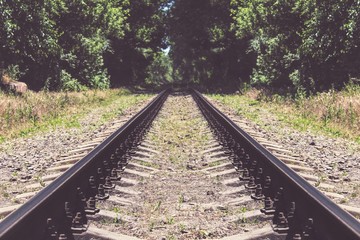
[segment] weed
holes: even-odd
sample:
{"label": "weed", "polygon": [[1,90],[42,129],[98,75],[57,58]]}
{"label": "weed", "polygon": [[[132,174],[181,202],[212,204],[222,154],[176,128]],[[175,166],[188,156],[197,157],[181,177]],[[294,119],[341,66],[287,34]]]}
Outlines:
{"label": "weed", "polygon": [[116,214],[116,216],[113,221],[115,223],[120,223],[120,208],[115,206],[113,209],[113,210]]}
{"label": "weed", "polygon": [[185,195],[181,194],[179,196],[179,202],[178,200],[179,204],[181,204],[185,202],[184,196]]}
{"label": "weed", "polygon": [[149,225],[149,231],[152,232],[155,226],[155,222],[151,221]]}
{"label": "weed", "polygon": [[199,230],[198,235],[199,238],[201,239],[205,239],[208,238],[206,237],[210,235],[209,234],[207,231],[203,230]]}
{"label": "weed", "polygon": [[246,220],[245,214],[248,210],[246,206],[243,206],[240,208],[241,216],[240,222],[242,223],[246,223],[247,219]]}
{"label": "weed", "polygon": [[177,239],[175,235],[171,234],[169,236],[168,235],[166,239],[171,240],[176,240]]}
{"label": "weed", "polygon": [[36,179],[42,187],[45,187],[46,184],[45,183],[41,177],[39,176],[37,177],[36,178]]}
{"label": "weed", "polygon": [[160,211],[161,203],[163,202],[159,201],[158,201],[156,205],[154,207],[152,211],[153,212]]}
{"label": "weed", "polygon": [[9,198],[9,193],[5,192],[3,192],[2,195],[4,198]]}
{"label": "weed", "polygon": [[186,225],[182,223],[180,223],[178,227],[180,232],[183,233],[187,232],[186,231]]}
{"label": "weed", "polygon": [[246,213],[248,210],[246,206],[242,206],[240,209],[241,213]]}
{"label": "weed", "polygon": [[166,223],[170,225],[174,224],[175,220],[174,217],[170,216],[171,217],[167,217]]}
{"label": "weed", "polygon": [[45,187],[47,185],[43,182],[45,181],[40,180],[39,183],[41,187]]}

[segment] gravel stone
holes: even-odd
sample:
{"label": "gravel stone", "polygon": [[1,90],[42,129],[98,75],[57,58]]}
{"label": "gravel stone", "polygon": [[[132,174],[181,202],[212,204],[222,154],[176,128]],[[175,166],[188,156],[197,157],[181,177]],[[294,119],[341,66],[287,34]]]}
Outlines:
{"label": "gravel stone", "polygon": [[[315,175],[326,182],[335,186],[335,192],[342,193],[345,189],[348,194],[343,194],[345,199],[340,200],[343,204],[360,207],[360,145],[351,141],[345,139],[329,137],[318,133],[314,133],[310,131],[301,132],[282,122],[274,115],[265,109],[255,108],[259,113],[258,123],[254,123],[243,116],[238,115],[233,109],[217,101],[208,98],[218,109],[224,113],[234,121],[237,120],[245,121],[247,126],[264,138],[277,143],[285,148],[291,150],[296,155],[300,156],[306,165],[312,167],[315,171]],[[334,201],[339,202],[339,200],[334,199]]]}
{"label": "gravel stone", "polygon": [[[14,139],[0,144],[0,206],[12,205],[14,200],[15,194],[7,194],[14,193],[13,189],[19,189],[17,193],[26,192],[25,186],[28,182],[33,181],[46,174],[46,169],[53,165],[56,160],[60,158],[62,154],[66,154],[69,150],[74,149],[79,145],[96,137],[96,134],[104,131],[113,125],[112,121],[102,124],[100,120],[103,112],[112,112],[111,105],[105,109],[101,108],[94,109],[79,120],[81,125],[81,128],[67,128],[61,127],[55,128],[51,131],[38,133],[31,137]],[[134,115],[152,99],[149,99],[127,110],[120,116],[116,117],[113,121],[121,119],[127,119]]]}

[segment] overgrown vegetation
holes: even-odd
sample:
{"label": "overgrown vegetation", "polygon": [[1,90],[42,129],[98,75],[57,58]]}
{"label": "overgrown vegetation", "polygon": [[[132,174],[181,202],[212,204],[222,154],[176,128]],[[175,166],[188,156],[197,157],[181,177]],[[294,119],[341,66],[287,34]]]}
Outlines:
{"label": "overgrown vegetation", "polygon": [[317,131],[333,136],[338,137],[348,138],[360,143],[360,86],[353,84],[348,84],[343,91],[339,91],[329,90],[330,91],[315,94],[309,97],[305,97],[305,94],[299,94],[295,99],[291,96],[286,96],[275,94],[263,89],[262,90],[250,89],[242,94],[225,95],[215,94],[209,96],[233,108],[237,113],[257,122],[261,123],[259,108],[264,108],[272,113],[279,120],[297,129],[304,131],[310,130]]}
{"label": "overgrown vegetation", "polygon": [[128,108],[146,99],[150,95],[142,94],[131,94],[127,89],[117,89],[117,90],[87,91],[79,93],[75,92],[70,93],[62,92],[58,93],[42,92],[35,93],[29,92],[22,96],[9,95],[0,92],[0,142],[13,137],[25,136],[34,132],[49,129],[56,126],[75,127],[80,127],[79,121],[82,116],[97,107],[105,107],[116,102],[116,106],[109,112],[104,112],[102,117],[106,120],[116,115],[121,113]]}

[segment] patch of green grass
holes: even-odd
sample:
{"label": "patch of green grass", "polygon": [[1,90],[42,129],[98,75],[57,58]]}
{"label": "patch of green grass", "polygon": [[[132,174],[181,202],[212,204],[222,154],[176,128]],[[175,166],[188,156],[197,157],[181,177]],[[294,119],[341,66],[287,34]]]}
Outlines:
{"label": "patch of green grass", "polygon": [[114,207],[113,210],[115,214],[116,212],[116,216],[113,221],[115,223],[120,223],[120,219],[121,221],[120,216],[120,208],[118,207]]}

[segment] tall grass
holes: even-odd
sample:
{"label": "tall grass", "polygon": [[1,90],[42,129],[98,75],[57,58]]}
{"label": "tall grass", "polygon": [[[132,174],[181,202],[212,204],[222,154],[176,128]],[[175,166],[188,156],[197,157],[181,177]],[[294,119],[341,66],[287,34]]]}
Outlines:
{"label": "tall grass", "polygon": [[147,97],[144,95],[133,95],[126,89],[113,90],[76,92],[62,92],[58,93],[50,92],[28,92],[21,96],[6,94],[0,91],[0,142],[7,138],[25,134],[35,128],[41,128],[45,124],[69,124],[74,126],[79,125],[73,117],[88,111],[93,108],[109,104],[115,100],[121,100],[123,106],[120,107],[126,108]]}
{"label": "tall grass", "polygon": [[263,107],[270,111],[282,121],[288,123],[301,130],[305,130],[312,129],[317,131],[319,130],[332,135],[351,139],[360,143],[360,85],[351,83],[345,87],[342,91],[336,91],[332,90],[327,92],[319,93],[309,97],[299,93],[295,98],[271,93],[265,90],[261,90],[251,89],[247,91],[242,95],[213,95],[212,98],[216,99],[233,108],[238,112],[243,114],[250,118],[255,119],[260,116],[254,116],[255,108]]}
{"label": "tall grass", "polygon": [[299,112],[303,117],[308,118],[308,117],[313,118],[322,123],[322,126],[330,130],[335,129],[339,130],[344,134],[354,138],[358,141],[360,141],[360,85],[348,84],[344,90],[340,91],[336,91],[332,90],[328,92],[317,94],[308,98],[295,99],[294,103],[289,106],[296,105],[296,112]]}

